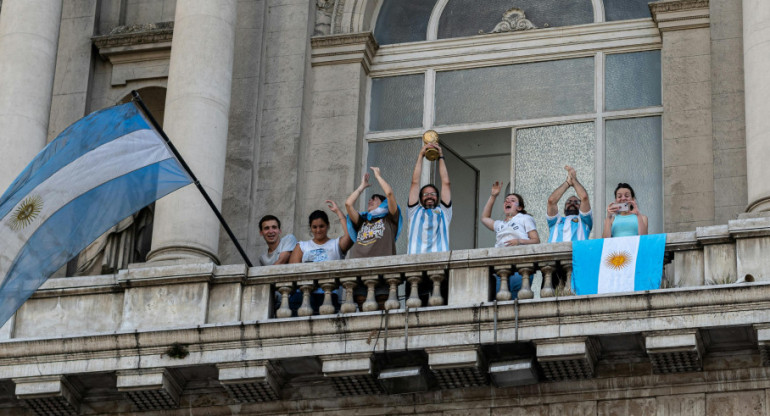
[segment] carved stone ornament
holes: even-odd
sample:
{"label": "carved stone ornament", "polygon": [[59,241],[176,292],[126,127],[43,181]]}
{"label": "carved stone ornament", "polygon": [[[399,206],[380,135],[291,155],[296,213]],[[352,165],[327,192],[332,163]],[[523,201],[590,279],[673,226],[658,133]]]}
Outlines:
{"label": "carved stone ornament", "polygon": [[325,35],[329,35],[331,32],[332,17],[334,6],[334,0],[316,0],[316,21],[314,29],[314,36]]}
{"label": "carved stone ornament", "polygon": [[537,28],[532,22],[527,19],[523,10],[514,7],[504,12],[502,16],[502,20],[495,26],[493,30],[489,32],[479,31],[479,34],[492,33],[499,33],[519,31],[535,29]]}

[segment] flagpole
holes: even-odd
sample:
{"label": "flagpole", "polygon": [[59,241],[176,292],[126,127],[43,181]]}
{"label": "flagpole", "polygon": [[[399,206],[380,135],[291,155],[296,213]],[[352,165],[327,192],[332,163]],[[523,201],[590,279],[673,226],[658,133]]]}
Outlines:
{"label": "flagpole", "polygon": [[158,131],[182,166],[192,179],[194,184],[199,190],[210,207],[214,212],[219,221],[236,247],[248,267],[253,267],[253,265],[233,233],[222,215],[200,183],[199,181],[164,131],[153,116],[145,104],[136,90],[132,90],[132,94],[133,98],[147,116],[155,129]]}

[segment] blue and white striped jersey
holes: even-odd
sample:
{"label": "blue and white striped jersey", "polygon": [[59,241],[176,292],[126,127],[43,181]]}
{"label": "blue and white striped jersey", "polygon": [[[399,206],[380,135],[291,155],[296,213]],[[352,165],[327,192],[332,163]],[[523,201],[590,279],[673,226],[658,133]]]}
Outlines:
{"label": "blue and white striped jersey", "polygon": [[565,217],[559,214],[553,217],[547,217],[547,222],[549,229],[549,238],[548,242],[579,241],[588,239],[593,225],[592,210],[587,213],[581,213],[578,215],[570,215]]}
{"label": "blue and white striped jersey", "polygon": [[440,201],[438,207],[431,209],[427,209],[423,207],[419,203],[408,208],[409,226],[409,231],[408,254],[413,254],[449,251],[449,228],[452,216],[452,207],[445,205]]}

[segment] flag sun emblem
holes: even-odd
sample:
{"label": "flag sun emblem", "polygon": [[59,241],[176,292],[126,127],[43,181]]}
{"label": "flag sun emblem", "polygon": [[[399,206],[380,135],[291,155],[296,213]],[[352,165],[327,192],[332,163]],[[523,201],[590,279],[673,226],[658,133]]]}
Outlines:
{"label": "flag sun emblem", "polygon": [[631,254],[626,251],[617,251],[609,254],[605,259],[605,265],[610,268],[616,270],[620,270],[628,266],[631,262]]}
{"label": "flag sun emblem", "polygon": [[15,210],[9,222],[11,229],[15,230],[19,230],[27,226],[38,216],[42,209],[43,203],[41,196],[32,196],[26,198]]}

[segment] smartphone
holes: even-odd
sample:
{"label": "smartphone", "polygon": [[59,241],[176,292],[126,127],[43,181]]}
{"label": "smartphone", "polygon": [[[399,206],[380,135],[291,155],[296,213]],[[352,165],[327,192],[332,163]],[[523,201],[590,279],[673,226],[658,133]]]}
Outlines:
{"label": "smartphone", "polygon": [[618,212],[627,212],[631,210],[633,208],[632,207],[631,203],[627,202],[622,202],[624,203],[616,203],[616,204],[618,207]]}

